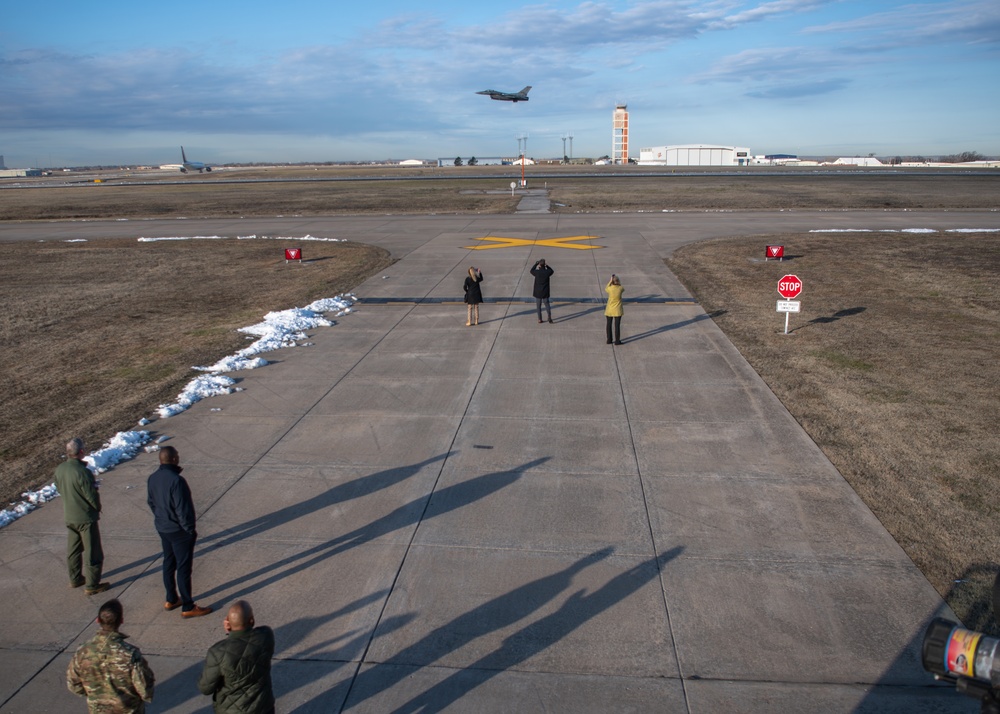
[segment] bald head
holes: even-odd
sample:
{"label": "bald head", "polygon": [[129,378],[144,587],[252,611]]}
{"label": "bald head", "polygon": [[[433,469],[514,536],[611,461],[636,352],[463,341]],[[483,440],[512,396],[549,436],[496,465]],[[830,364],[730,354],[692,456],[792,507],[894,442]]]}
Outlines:
{"label": "bald head", "polygon": [[159,453],[159,460],[160,464],[171,464],[175,465],[179,463],[179,455],[176,449],[172,446],[165,446],[160,448]]}
{"label": "bald head", "polygon": [[232,631],[237,631],[254,628],[254,618],[252,608],[248,602],[244,600],[239,600],[232,605],[228,612],[227,619],[228,629]]}

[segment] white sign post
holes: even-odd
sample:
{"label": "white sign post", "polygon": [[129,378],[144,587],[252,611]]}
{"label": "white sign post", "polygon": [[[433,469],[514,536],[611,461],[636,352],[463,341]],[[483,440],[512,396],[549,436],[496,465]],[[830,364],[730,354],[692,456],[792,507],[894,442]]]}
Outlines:
{"label": "white sign post", "polygon": [[776,311],[780,313],[782,312],[786,314],[785,323],[785,327],[784,334],[788,335],[789,321],[789,313],[799,313],[800,311],[801,301],[779,300],[776,304]]}
{"label": "white sign post", "polygon": [[802,282],[796,275],[790,274],[782,277],[779,281],[777,288],[778,293],[785,299],[777,302],[777,312],[785,312],[785,329],[784,334],[788,335],[789,315],[792,311],[798,313],[800,310],[800,302],[794,300],[801,292],[803,287]]}

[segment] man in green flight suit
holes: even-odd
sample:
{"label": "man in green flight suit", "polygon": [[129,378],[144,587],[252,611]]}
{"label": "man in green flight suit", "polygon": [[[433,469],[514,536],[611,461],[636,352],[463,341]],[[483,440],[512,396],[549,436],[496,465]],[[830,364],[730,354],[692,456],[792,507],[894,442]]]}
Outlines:
{"label": "man in green flight suit", "polygon": [[67,529],[67,564],[71,588],[86,585],[85,594],[91,595],[106,591],[111,586],[106,582],[101,582],[101,577],[104,557],[98,524],[101,511],[101,503],[94,475],[83,461],[84,453],[84,441],[79,438],[72,438],[66,445],[66,460],[55,469],[55,484],[64,504],[64,518]]}

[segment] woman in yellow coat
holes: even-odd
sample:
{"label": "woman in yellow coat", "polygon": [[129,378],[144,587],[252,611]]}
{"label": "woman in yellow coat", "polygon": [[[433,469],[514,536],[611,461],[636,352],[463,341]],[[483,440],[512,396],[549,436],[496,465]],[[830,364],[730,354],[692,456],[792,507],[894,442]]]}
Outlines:
{"label": "woman in yellow coat", "polygon": [[623,307],[622,300],[623,288],[618,277],[613,274],[605,289],[608,296],[605,312],[606,320],[607,344],[612,344],[612,325],[614,328],[614,339],[613,344],[618,345],[622,345],[621,338],[620,327],[623,314]]}

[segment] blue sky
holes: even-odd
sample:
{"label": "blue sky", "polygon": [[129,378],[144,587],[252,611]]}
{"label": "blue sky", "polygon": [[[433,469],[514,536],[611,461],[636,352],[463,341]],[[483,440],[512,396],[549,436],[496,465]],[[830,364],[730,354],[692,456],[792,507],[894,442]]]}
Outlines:
{"label": "blue sky", "polygon": [[[361,3],[319,3],[312,0],[173,1],[168,3],[5,0],[0,7],[0,151],[9,167],[176,162],[183,143],[190,158],[210,162],[371,160],[517,154],[519,134],[527,134],[528,156],[559,157],[570,133],[574,157],[610,154],[614,105],[629,104],[631,154],[648,145],[711,143],[749,147],[753,153],[791,153],[807,156],[944,154],[972,150],[1000,156],[1000,2],[993,0],[938,2],[858,0],[507,2],[369,0]],[[514,91],[533,85],[529,103],[496,102],[474,93],[487,88]]]}

